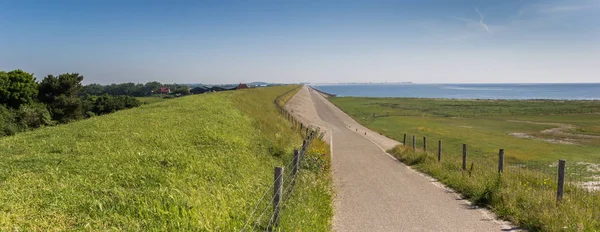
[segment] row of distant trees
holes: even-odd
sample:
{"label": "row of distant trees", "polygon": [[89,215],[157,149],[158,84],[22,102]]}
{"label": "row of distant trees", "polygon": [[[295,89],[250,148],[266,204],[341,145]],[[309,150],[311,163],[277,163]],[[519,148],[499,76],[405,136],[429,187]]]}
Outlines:
{"label": "row of distant trees", "polygon": [[85,86],[81,85],[84,77],[77,73],[67,73],[56,76],[48,75],[38,82],[33,74],[20,70],[7,71],[0,71],[0,136],[14,134],[18,132],[61,123],[66,123],[82,119],[114,112],[119,110],[140,106],[141,102],[132,96],[147,96],[162,85],[157,82],[147,83],[142,91],[140,85],[129,83],[116,85],[103,86],[95,84]]}
{"label": "row of distant trees", "polygon": [[155,95],[159,94],[160,88],[165,87],[170,89],[172,94],[179,95],[186,95],[190,94],[190,89],[187,85],[171,84],[162,84],[159,82],[154,81],[143,84],[130,83],[113,84],[109,85],[91,84],[84,86],[82,93],[84,95],[101,95],[106,94],[114,96],[125,96],[142,97]]}

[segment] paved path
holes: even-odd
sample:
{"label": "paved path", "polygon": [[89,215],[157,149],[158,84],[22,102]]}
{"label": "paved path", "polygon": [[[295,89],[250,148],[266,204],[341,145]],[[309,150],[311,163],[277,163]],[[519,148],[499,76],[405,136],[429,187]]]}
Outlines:
{"label": "paved path", "polygon": [[481,209],[474,209],[457,195],[433,180],[411,169],[393,158],[383,150],[391,148],[399,143],[364,128],[318,93],[304,86],[286,105],[300,120],[309,125],[318,126],[326,132],[325,138],[332,146],[332,159],[334,183],[336,194],[334,205],[333,230],[339,231],[499,231],[512,229],[508,223],[495,220],[493,214]]}

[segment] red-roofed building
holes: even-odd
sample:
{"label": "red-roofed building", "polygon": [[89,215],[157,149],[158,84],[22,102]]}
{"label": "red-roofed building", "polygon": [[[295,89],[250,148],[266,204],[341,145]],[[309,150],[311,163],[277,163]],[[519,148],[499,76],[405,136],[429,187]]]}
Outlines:
{"label": "red-roofed building", "polygon": [[171,93],[170,88],[166,87],[161,87],[159,91],[159,93],[164,94],[169,94]]}
{"label": "red-roofed building", "polygon": [[248,89],[249,88],[246,84],[240,83],[236,88],[236,90],[243,89]]}

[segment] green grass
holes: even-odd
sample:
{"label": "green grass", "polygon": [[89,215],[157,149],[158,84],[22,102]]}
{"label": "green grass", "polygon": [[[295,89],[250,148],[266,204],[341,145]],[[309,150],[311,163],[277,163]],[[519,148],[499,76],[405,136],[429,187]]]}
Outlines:
{"label": "green grass", "polygon": [[[68,124],[45,128],[0,139],[0,230],[128,230],[155,231],[174,230],[229,231],[241,229],[258,200],[273,182],[273,167],[285,164],[291,160],[293,148],[300,145],[302,137],[277,113],[273,103],[274,97],[298,86],[279,87],[198,95],[160,102]],[[288,207],[282,213],[281,230],[300,229],[310,231],[329,230],[331,214],[330,178],[328,172],[303,169]],[[294,220],[284,218],[294,216]]]}
{"label": "green grass", "polygon": [[374,98],[340,97],[335,99],[336,103],[343,104],[351,108],[360,105],[361,113],[367,115],[374,113],[382,115],[387,114],[401,116],[432,116],[455,117],[488,116],[536,115],[575,114],[600,113],[600,105],[598,101],[576,100],[569,101],[555,100],[478,100],[411,98]]}
{"label": "green grass", "polygon": [[[437,140],[443,140],[447,151],[460,151],[462,144],[466,143],[471,151],[489,154],[497,153],[499,148],[504,148],[512,161],[533,161],[554,162],[559,159],[596,163],[600,163],[600,138],[576,138],[580,134],[594,135],[600,126],[600,114],[575,114],[561,115],[549,111],[553,106],[565,102],[541,101],[499,101],[508,106],[503,110],[519,111],[533,113],[534,108],[546,109],[549,115],[493,115],[494,107],[490,108],[489,105],[495,105],[494,101],[423,99],[393,98],[358,98],[345,97],[330,99],[337,105],[364,125],[381,132],[389,137],[402,141],[404,132],[409,136],[417,135],[417,145],[422,147],[422,136],[428,137],[431,146],[437,145]],[[554,125],[544,125],[528,123],[526,121],[542,123],[566,123],[576,127],[572,130],[567,130],[571,135],[544,134],[540,131],[558,127]],[[580,107],[586,106],[591,109],[600,108],[600,101],[574,101],[572,105]],[[559,139],[571,142],[576,144],[556,144],[545,141],[549,139]],[[536,138],[520,138],[510,135],[512,133],[522,133],[534,136]],[[455,106],[448,108],[436,108],[442,103]],[[433,116],[437,115],[453,115],[458,114],[464,115],[459,117]],[[469,113],[475,111],[491,116],[481,116]],[[403,104],[410,105],[411,110],[406,110]],[[405,114],[410,115],[417,114],[422,116],[400,116]],[[419,110],[415,112],[412,106],[418,106]],[[390,116],[386,116],[389,111]]]}
{"label": "green grass", "polygon": [[147,97],[134,97],[144,104],[151,104],[164,101],[170,99],[166,99],[160,96],[151,96]]}
{"label": "green grass", "polygon": [[[436,178],[462,193],[476,203],[490,207],[500,216],[531,230],[553,231],[560,230],[574,231],[600,229],[600,197],[598,193],[591,194],[575,185],[598,178],[600,170],[588,170],[591,164],[600,164],[600,137],[581,138],[582,135],[597,135],[600,124],[599,101],[506,101],[476,100],[413,99],[407,98],[359,98],[343,97],[330,100],[362,124],[400,142],[407,133],[407,145],[412,144],[412,135],[416,135],[417,151],[401,146],[390,151],[404,162]],[[567,181],[571,184],[567,187],[566,200],[561,204],[556,206],[556,163],[558,159],[567,159]],[[504,176],[498,181],[497,168],[498,151],[505,148],[506,168]],[[541,132],[559,126],[546,123],[557,123],[573,125],[573,129],[565,129],[563,134]],[[468,157],[467,171],[461,171],[462,155],[462,144],[467,144]],[[443,141],[442,164],[437,163],[437,149],[438,139]],[[428,139],[428,153],[423,152],[423,135]],[[517,138],[512,133],[530,134],[533,138]],[[567,141],[575,144],[559,144],[548,142],[555,140]]]}

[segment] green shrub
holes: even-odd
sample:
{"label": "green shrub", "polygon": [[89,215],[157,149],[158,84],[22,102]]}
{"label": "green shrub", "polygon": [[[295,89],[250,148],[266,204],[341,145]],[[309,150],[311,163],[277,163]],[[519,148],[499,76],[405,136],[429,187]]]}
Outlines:
{"label": "green shrub", "polygon": [[0,105],[0,136],[13,135],[20,131],[20,128],[16,125],[15,120],[15,115],[14,110],[9,109],[4,106],[5,105]]}
{"label": "green shrub", "polygon": [[[97,115],[101,115],[115,112],[123,109],[127,109],[137,107],[141,105],[141,101],[140,101],[134,97],[126,96],[113,96],[106,94],[101,96],[87,96],[84,100],[84,107],[86,111],[86,116],[89,117]],[[88,113],[94,113],[92,115]]]}
{"label": "green shrub", "polygon": [[40,103],[32,103],[34,104],[21,105],[16,113],[16,120],[21,128],[24,130],[38,128],[42,126],[50,125],[54,124],[51,119],[51,116],[45,105]]}

